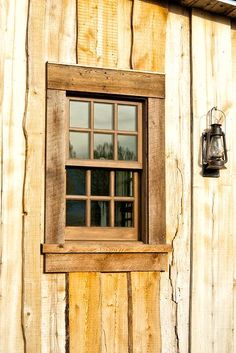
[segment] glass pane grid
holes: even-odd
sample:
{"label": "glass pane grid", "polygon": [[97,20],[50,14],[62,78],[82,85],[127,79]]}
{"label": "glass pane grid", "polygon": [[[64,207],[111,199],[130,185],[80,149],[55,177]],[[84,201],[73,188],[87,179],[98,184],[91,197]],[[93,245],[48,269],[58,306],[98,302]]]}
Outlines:
{"label": "glass pane grid", "polygon": [[126,102],[127,103],[110,101],[82,100],[76,100],[70,99],[69,130],[69,159],[86,160],[92,159],[96,160],[137,161],[137,150],[139,134],[138,127],[138,104]]}
{"label": "glass pane grid", "polygon": [[100,169],[96,168],[91,170],[75,167],[71,167],[66,169],[66,220],[66,226],[109,227],[134,227],[135,211],[135,204],[137,201],[134,194],[134,189],[135,183],[134,172],[129,170],[115,170]]}

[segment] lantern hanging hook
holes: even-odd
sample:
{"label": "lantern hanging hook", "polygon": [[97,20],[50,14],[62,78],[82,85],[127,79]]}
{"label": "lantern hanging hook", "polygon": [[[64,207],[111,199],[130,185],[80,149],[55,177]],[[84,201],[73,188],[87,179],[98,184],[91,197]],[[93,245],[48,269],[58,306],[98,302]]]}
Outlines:
{"label": "lantern hanging hook", "polygon": [[226,117],[225,113],[221,110],[216,107],[218,106],[214,106],[211,110],[208,111],[207,116],[209,116],[210,124],[211,126],[213,123],[213,111],[221,113],[221,115],[217,120],[215,117],[216,122],[214,123],[221,124],[222,124],[224,120],[226,125]]}

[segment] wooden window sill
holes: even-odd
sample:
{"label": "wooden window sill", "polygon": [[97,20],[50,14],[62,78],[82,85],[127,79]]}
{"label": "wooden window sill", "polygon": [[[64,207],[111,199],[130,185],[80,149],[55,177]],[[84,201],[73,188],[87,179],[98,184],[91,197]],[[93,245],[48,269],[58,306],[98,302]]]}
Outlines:
{"label": "wooden window sill", "polygon": [[120,243],[114,242],[114,244],[105,242],[100,244],[94,243],[67,242],[63,244],[43,244],[42,251],[45,255],[45,272],[49,273],[58,272],[114,272],[139,271],[166,271],[168,267],[168,254],[171,250],[171,246],[166,244],[160,245],[153,245],[143,244],[142,242]]}

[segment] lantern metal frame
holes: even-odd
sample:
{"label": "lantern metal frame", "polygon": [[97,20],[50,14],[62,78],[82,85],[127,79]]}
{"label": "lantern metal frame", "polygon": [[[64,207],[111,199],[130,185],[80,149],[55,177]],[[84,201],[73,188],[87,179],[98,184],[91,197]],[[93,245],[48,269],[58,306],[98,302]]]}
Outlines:
{"label": "lantern metal frame", "polygon": [[[220,123],[221,119],[217,120],[217,122],[213,122],[212,115],[213,111],[217,111],[221,113],[224,119],[226,117],[223,111],[216,108],[218,107],[214,107],[207,113],[207,117],[210,116],[210,122],[208,127],[202,134],[202,177],[214,177],[216,178],[220,176],[220,169],[226,169],[225,165],[228,161],[226,144],[225,134],[221,129],[222,124]],[[211,138],[218,136],[222,137],[223,146],[224,154],[223,152],[224,158],[209,158],[208,151],[208,147],[210,146]]]}

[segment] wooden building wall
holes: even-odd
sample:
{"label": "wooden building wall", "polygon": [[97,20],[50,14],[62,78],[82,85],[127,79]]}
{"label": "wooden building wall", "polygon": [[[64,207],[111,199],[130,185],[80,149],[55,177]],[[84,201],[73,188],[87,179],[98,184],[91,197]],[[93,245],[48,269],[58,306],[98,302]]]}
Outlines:
{"label": "wooden building wall", "polygon": [[[236,205],[236,146],[234,139],[236,132],[235,112],[236,70],[236,25],[227,18],[181,7],[164,1],[126,0],[16,0],[10,1],[0,0],[0,27],[2,42],[0,51],[1,103],[1,198],[0,343],[0,353],[65,353],[69,345],[70,353],[231,353],[236,350],[235,270]],[[169,259],[169,271],[165,273],[106,273],[44,274],[40,246],[44,237],[44,201],[45,61],[124,69],[131,69],[166,72],[166,125],[167,241],[174,246]],[[214,104],[227,113],[227,138],[229,153],[229,163],[219,179],[203,179],[200,174],[199,157],[199,143],[204,124],[204,115]]]}

